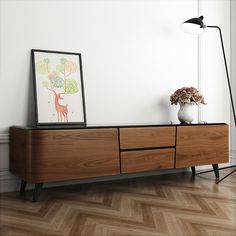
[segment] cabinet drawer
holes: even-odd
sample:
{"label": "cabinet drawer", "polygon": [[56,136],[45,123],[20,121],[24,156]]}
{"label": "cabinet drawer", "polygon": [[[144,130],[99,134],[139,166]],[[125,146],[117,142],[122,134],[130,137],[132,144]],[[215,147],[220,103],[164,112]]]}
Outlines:
{"label": "cabinet drawer", "polygon": [[154,147],[162,147],[175,146],[175,139],[176,127],[145,127],[141,128],[120,128],[120,148],[123,149],[148,148]]}
{"label": "cabinet drawer", "polygon": [[173,168],[174,168],[174,159],[175,149],[173,148],[170,148],[166,149],[145,150],[135,151],[127,151],[121,152],[121,172],[124,173],[131,173],[136,172],[151,171],[160,169]]}

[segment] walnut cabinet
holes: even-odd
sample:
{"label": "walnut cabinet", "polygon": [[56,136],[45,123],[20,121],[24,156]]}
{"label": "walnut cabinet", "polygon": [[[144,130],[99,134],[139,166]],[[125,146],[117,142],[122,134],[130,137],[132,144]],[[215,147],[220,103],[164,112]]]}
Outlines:
{"label": "walnut cabinet", "polygon": [[91,127],[71,129],[41,129],[25,127],[10,127],[10,171],[22,180],[21,191],[23,195],[27,182],[35,183],[35,187],[33,201],[37,201],[39,193],[43,183],[49,182],[107,176],[158,170],[163,169],[167,169],[189,167],[195,168],[195,166],[212,164],[214,168],[216,176],[218,175],[217,170],[218,164],[228,162],[229,155],[228,150],[228,124],[215,124],[170,125],[133,126],[111,127]]}

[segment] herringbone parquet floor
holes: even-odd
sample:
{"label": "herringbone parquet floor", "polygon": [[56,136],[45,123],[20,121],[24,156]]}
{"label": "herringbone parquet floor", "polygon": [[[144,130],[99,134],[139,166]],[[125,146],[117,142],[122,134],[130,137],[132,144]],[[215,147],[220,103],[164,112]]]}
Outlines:
{"label": "herringbone parquet floor", "polygon": [[205,236],[209,235],[220,236],[226,235],[231,236],[236,235],[236,178],[235,174],[228,178],[218,185],[214,185],[214,177],[213,173],[201,175],[192,179],[190,173],[181,173],[179,174],[174,174],[109,182],[104,182],[89,184],[43,189],[40,202],[36,203],[30,202],[32,191],[27,191],[24,198],[20,198],[18,193],[5,193],[1,195],[1,211],[0,228],[1,236],[5,235],[18,236],[22,235],[27,236],[47,235],[94,236],[164,236],[170,235],[175,236],[201,235]]}

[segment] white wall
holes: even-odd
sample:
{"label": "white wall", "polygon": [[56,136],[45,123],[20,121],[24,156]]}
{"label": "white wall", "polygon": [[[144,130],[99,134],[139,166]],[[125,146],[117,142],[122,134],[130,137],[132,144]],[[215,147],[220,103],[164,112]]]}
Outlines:
{"label": "white wall", "polygon": [[[201,90],[205,97],[206,102],[208,103],[207,106],[202,106],[202,120],[217,122],[220,121],[225,121],[230,122],[230,111],[227,81],[222,51],[219,31],[216,29],[206,28],[204,34],[200,35],[200,40],[201,48],[200,46],[201,62],[200,60],[201,68],[200,72],[201,74]],[[213,25],[220,26],[222,31],[223,39],[225,47],[225,51],[228,63],[230,69],[230,1],[224,0],[201,0],[200,3],[200,15],[204,15],[204,23],[207,25]]]}
{"label": "white wall", "polygon": [[[231,75],[232,89],[234,97],[234,104],[236,110],[236,65],[235,67],[236,63],[236,0],[231,0],[231,47]],[[233,119],[232,118],[231,125],[231,141],[232,149],[231,153],[232,157],[232,164],[236,164],[236,129],[235,124]]]}
{"label": "white wall", "polygon": [[[0,35],[0,92],[1,96],[0,103],[0,137],[7,141],[8,126],[17,125],[25,125],[34,123],[32,76],[30,60],[30,49],[34,48],[52,50],[78,52],[82,53],[84,77],[87,118],[88,125],[165,123],[171,121],[177,121],[176,116],[178,108],[169,104],[169,96],[178,88],[184,86],[200,86],[208,104],[205,108],[201,109],[199,119],[211,122],[229,122],[229,107],[225,81],[220,79],[225,76],[216,33],[208,32],[200,38],[200,48],[197,36],[192,36],[182,33],[178,26],[182,22],[201,13],[205,15],[206,24],[219,24],[222,28],[225,39],[226,51],[229,52],[230,28],[230,9],[229,0],[211,0],[207,1],[193,0],[119,0],[102,0],[76,1],[64,0],[52,1],[2,0],[0,7]],[[8,144],[3,142],[1,156],[1,170],[7,172],[9,165],[8,150]],[[198,115],[196,111],[196,122]]]}
{"label": "white wall", "polygon": [[[1,116],[0,131],[5,133],[11,124],[27,124],[27,120],[32,120],[32,90],[30,62],[30,49],[34,48],[78,52],[82,53],[88,125],[101,124],[164,122],[176,119],[175,110],[169,105],[169,94],[182,85],[196,85],[197,39],[184,36],[177,26],[184,20],[197,14],[197,1],[182,0],[154,1],[98,1],[2,1],[2,46],[1,51],[3,56],[2,65],[2,78],[4,86],[1,86],[1,93],[8,105],[3,105],[5,109],[5,115]],[[20,108],[16,109],[16,100]],[[184,63],[188,64],[187,70]]]}

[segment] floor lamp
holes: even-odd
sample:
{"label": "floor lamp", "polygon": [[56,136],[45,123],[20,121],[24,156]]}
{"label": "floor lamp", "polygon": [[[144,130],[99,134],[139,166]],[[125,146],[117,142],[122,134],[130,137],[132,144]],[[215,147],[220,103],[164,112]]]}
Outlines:
{"label": "floor lamp", "polygon": [[[227,64],[224,47],[223,41],[222,34],[221,30],[219,26],[209,26],[204,24],[203,21],[204,16],[201,16],[197,18],[192,18],[186,21],[181,24],[181,28],[184,32],[192,34],[199,34],[203,33],[205,29],[209,28],[213,28],[218,29],[221,41],[222,50],[223,54],[225,67],[227,79],[228,86],[233,115],[235,126],[236,128],[236,117],[233,99],[229,75]],[[230,175],[236,171],[236,169],[235,169],[215,183],[217,183],[217,184]],[[219,168],[219,170],[224,169],[236,167],[236,165],[230,165],[232,166],[222,167],[224,168]],[[198,173],[196,174],[201,174],[214,171],[215,170],[208,170],[210,171],[206,171]]]}

